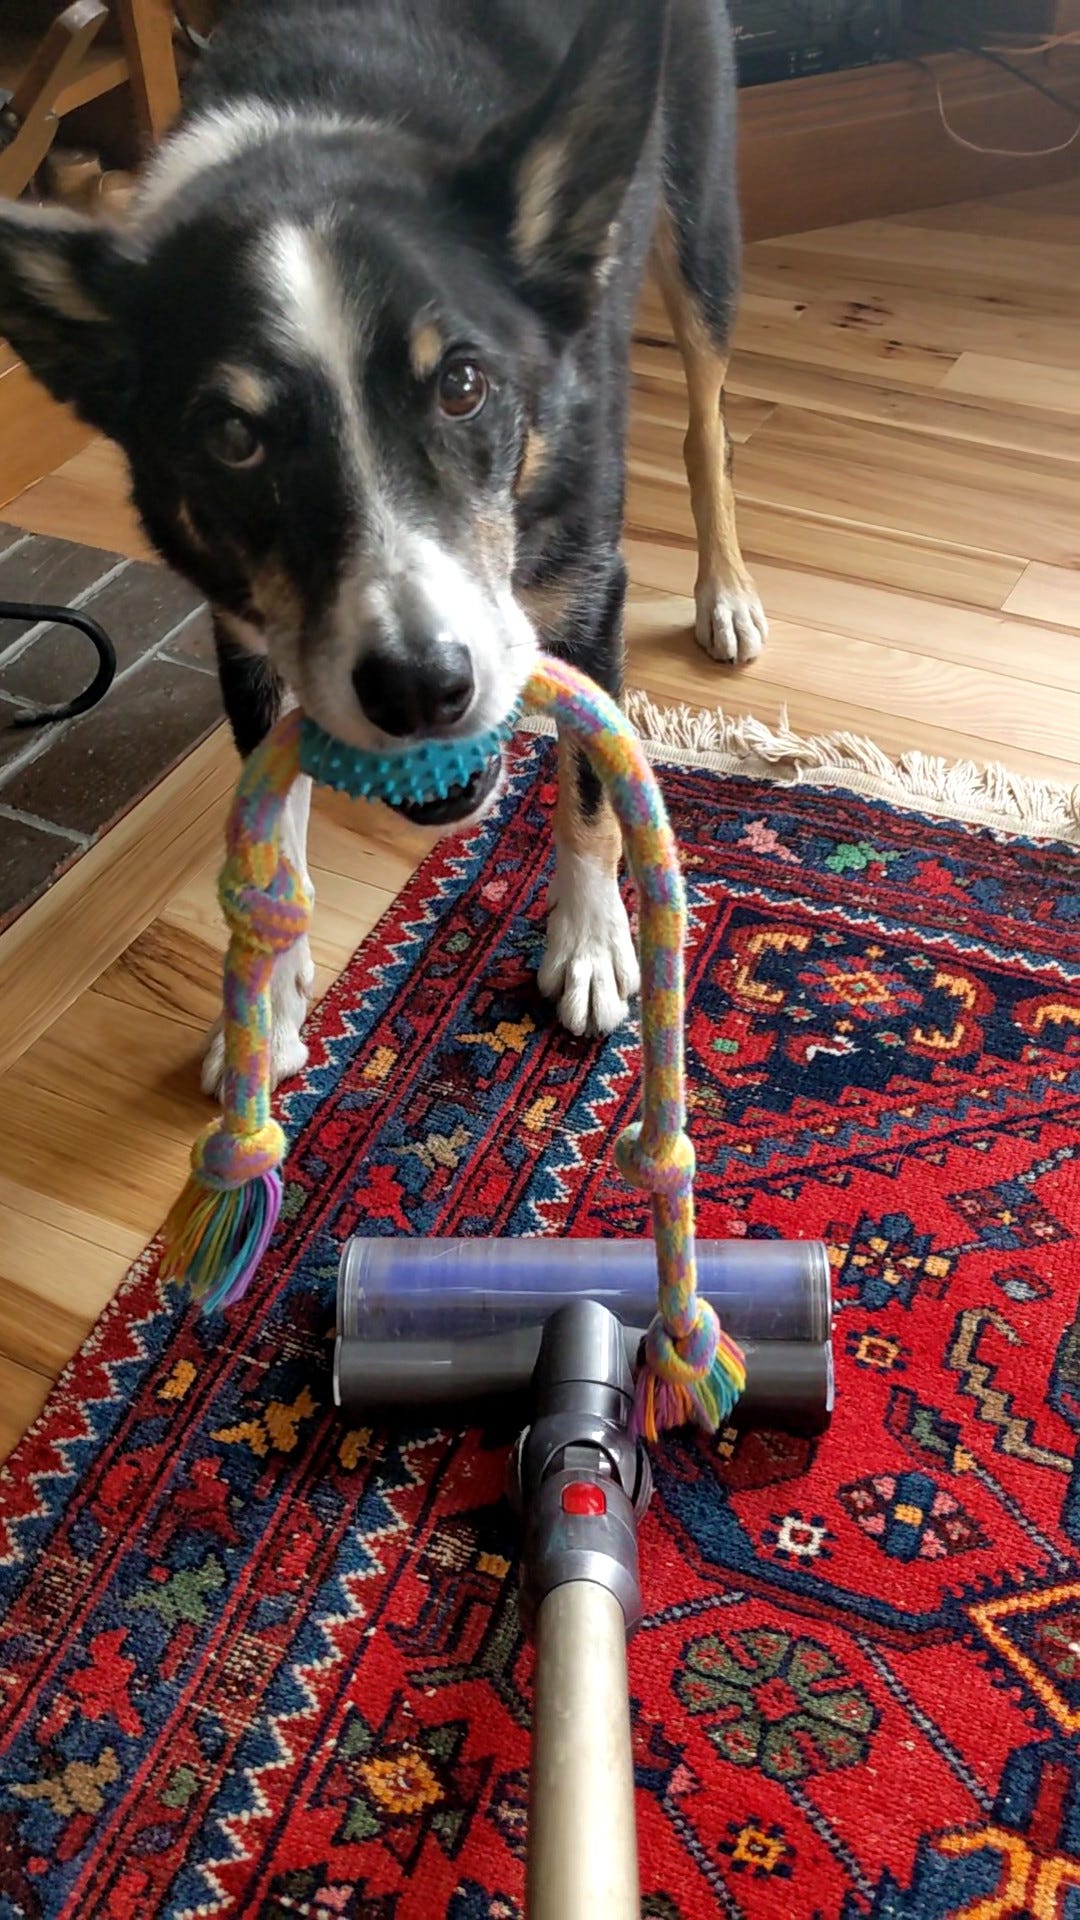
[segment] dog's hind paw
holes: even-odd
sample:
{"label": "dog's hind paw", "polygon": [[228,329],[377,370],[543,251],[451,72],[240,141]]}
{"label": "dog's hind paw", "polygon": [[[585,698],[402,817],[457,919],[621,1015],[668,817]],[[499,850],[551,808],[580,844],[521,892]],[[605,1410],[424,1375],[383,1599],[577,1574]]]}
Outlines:
{"label": "dog's hind paw", "polygon": [[760,599],[752,583],[748,580],[744,583],[723,585],[710,582],[698,588],[696,594],[696,638],[703,649],[712,659],[725,664],[748,664],[758,657],[768,636],[768,622]]}
{"label": "dog's hind paw", "polygon": [[605,1036],[616,1030],[628,1017],[630,1000],[640,986],[638,960],[624,904],[616,880],[595,862],[561,856],[561,864],[572,869],[556,880],[548,923],[546,946],[538,977],[541,993],[555,1001],[560,1023],[575,1035]]}
{"label": "dog's hind paw", "polygon": [[[308,1060],[308,1049],[300,1034],[313,992],[315,976],[308,940],[304,937],[275,959],[271,983],[272,1024],[270,1058],[271,1088],[302,1071]],[[222,1024],[219,1019],[210,1032],[202,1066],[201,1083],[203,1091],[211,1097],[221,1099],[225,1066]]]}

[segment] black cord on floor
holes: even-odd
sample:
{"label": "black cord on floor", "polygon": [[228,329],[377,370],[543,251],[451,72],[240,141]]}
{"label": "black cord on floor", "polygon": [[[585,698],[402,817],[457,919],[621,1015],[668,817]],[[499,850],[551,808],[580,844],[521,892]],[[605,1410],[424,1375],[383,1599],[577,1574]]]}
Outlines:
{"label": "black cord on floor", "polygon": [[36,712],[18,713],[11,723],[14,728],[29,728],[75,717],[88,711],[103,699],[111,687],[117,668],[115,648],[108,634],[93,618],[79,610],[38,603],[0,600],[0,619],[70,626],[82,632],[91,642],[97,652],[98,666],[94,678],[83,691],[62,705]]}
{"label": "black cord on floor", "polygon": [[1075,120],[1080,119],[1080,111],[1076,103],[1046,84],[1034,75],[1026,71],[996,49],[972,43],[969,47],[966,42],[961,44],[964,50],[977,54],[982,58],[1006,72],[1040,94],[1048,100],[1071,115]]}

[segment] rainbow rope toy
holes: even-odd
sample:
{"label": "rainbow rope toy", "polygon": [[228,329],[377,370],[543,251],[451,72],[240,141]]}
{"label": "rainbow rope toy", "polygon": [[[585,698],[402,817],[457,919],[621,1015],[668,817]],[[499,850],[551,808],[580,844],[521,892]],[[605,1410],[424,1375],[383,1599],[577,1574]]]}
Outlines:
{"label": "rainbow rope toy", "polygon": [[[685,896],[674,839],[655,777],[628,722],[612,700],[568,665],[542,656],[525,689],[523,705],[551,717],[578,742],[605,786],[619,820],[639,899],[643,1082],[642,1121],[626,1129],[615,1145],[615,1161],[627,1181],[651,1195],[658,1270],[658,1311],[649,1330],[636,1390],[635,1426],[646,1438],[692,1419],[712,1432],[726,1419],[746,1380],[741,1351],[722,1331],[713,1308],[697,1295],[693,1203],[694,1151],[685,1129],[683,952],[686,924]],[[222,1115],[194,1142],[191,1174],[166,1223],[162,1273],[187,1283],[208,1311],[229,1306],[243,1295],[269,1243],[280,1211],[286,1139],[270,1108],[270,981],[274,959],[307,931],[312,903],[308,886],[279,851],[279,826],[288,791],[301,771],[352,791],[381,791],[376,755],[355,774],[349,750],[294,711],[285,716],[244,765],[230,814],[218,894],[229,930],[224,997],[225,1072]],[[451,785],[479,769],[509,731],[509,724],[479,741],[447,775]],[[407,789],[421,798],[420,773]]]}

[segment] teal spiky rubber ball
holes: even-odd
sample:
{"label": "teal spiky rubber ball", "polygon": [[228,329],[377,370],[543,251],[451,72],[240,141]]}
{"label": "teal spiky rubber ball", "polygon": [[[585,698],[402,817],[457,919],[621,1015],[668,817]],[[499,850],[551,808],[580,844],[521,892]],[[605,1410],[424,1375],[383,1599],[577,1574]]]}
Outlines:
{"label": "teal spiky rubber ball", "polygon": [[456,791],[464,788],[487,768],[514,730],[516,712],[499,725],[475,736],[424,740],[394,751],[371,750],[351,746],[330,735],[308,716],[302,722],[300,750],[301,768],[318,783],[353,798],[375,799],[394,807],[425,807],[449,798]]}

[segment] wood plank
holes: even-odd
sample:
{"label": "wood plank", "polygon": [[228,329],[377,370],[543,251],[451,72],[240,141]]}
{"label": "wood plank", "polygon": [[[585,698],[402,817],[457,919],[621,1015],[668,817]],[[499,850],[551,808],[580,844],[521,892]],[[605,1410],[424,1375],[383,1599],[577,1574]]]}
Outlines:
{"label": "wood plank", "polygon": [[172,1018],[166,1007],[145,1010],[90,989],[71,1005],[4,1075],[5,1092],[16,1105],[40,1090],[63,1100],[77,1099],[80,1108],[101,1123],[139,1111],[143,1126],[156,1138],[190,1143],[193,1122],[197,1127],[202,1105],[191,1069],[200,1052],[190,1024]]}
{"label": "wood plank", "polygon": [[[1002,395],[989,404],[950,387],[951,370],[932,392],[897,387],[870,371],[851,369],[840,372],[745,349],[734,353],[725,386],[731,439],[743,446],[783,403],[801,410],[877,423],[971,443],[1033,453],[1075,465],[1080,463],[1080,440],[1072,420],[1055,409],[1026,404],[1018,391]],[[669,425],[685,432],[687,404],[682,366],[675,345],[638,341],[632,352],[630,445],[639,445],[638,425]]]}
{"label": "wood plank", "polygon": [[1024,404],[1075,418],[1080,409],[1080,366],[1055,366],[966,351],[958,358],[945,376],[942,386],[948,390],[973,395],[991,402],[1008,405],[1017,397]]}
{"label": "wood plank", "polygon": [[51,1384],[50,1378],[15,1363],[0,1355],[0,1462],[7,1457],[25,1430],[37,1416],[43,1405]]}
{"label": "wood plank", "polygon": [[[821,227],[829,222],[895,214],[911,209],[1065,179],[1075,173],[1076,151],[1048,153],[1042,158],[1009,158],[973,152],[953,142],[942,124],[933,80],[921,66],[899,62],[748,89],[740,98],[739,170],[745,232],[750,239]],[[1066,114],[973,54],[936,56],[930,63],[939,75],[952,121],[978,146],[1039,151],[1062,141],[1069,131]],[[1039,69],[1068,100],[1080,100],[1079,64],[1064,51],[1048,57]]]}
{"label": "wood plank", "polygon": [[8,1177],[44,1200],[62,1200],[88,1213],[98,1208],[112,1220],[148,1240],[163,1221],[184,1180],[193,1137],[213,1115],[213,1106],[197,1093],[200,1048],[192,1034],[190,1059],[191,1125],[186,1140],[154,1133],[138,1091],[133,1102],[103,1125],[101,1115],[76,1097],[34,1087],[20,1088],[17,1123],[5,1148],[5,1166]]}
{"label": "wood plank", "polygon": [[418,860],[438,842],[439,834],[404,823],[381,806],[352,807],[340,814],[323,802],[321,793],[312,814],[309,836],[309,860],[313,874],[323,880],[333,875],[350,881],[374,894],[395,896],[414,870]]}
{"label": "wood plank", "polygon": [[[756,564],[762,558],[882,585],[920,591],[974,606],[1000,608],[1024,572],[1025,560],[1017,554],[991,554],[977,547],[956,546],[887,528],[869,527],[841,514],[829,515],[797,507],[775,507],[769,500],[753,497],[744,487],[740,460],[735,475],[743,553]],[[694,547],[688,495],[682,486],[632,478],[628,491],[627,532],[631,548],[640,537],[662,544]]]}
{"label": "wood plank", "polygon": [[180,99],[178,76],[173,44],[174,16],[170,0],[113,0],[114,12],[120,24],[136,119],[144,139],[154,143],[163,136],[179,113]]}
{"label": "wood plank", "polygon": [[[317,898],[310,936],[313,960],[333,978],[348,962],[360,941],[375,925],[413,869],[416,859],[399,851],[394,856],[378,845],[367,845],[340,822],[315,811],[309,838],[309,866]],[[216,865],[213,861],[192,874],[163,911],[161,924],[203,944],[204,951],[217,957],[224,954],[225,936],[216,894]]]}
{"label": "wood plank", "polygon": [[[683,704],[707,712],[719,708],[725,715],[752,717],[775,729],[785,724],[802,737],[850,735],[868,740],[895,759],[912,750],[913,729],[908,717],[812,690],[793,690],[784,678],[769,679],[758,662],[754,669],[725,676],[713,699],[706,698],[688,656],[665,649],[650,665],[650,694],[660,705]],[[995,752],[984,740],[959,728],[920,722],[917,733],[919,751],[941,757],[945,762],[970,761],[979,766],[999,762],[1034,779],[1053,781],[1073,790],[1077,784],[1075,761],[1014,748]],[[686,646],[694,644],[688,632]]]}
{"label": "wood plank", "polygon": [[[886,380],[900,388],[937,389],[962,349],[961,335],[947,324],[953,315],[937,315],[932,326],[922,314],[905,316],[867,301],[832,298],[805,302],[797,315],[776,320],[740,321],[734,334],[735,353],[748,348],[773,357],[800,360],[806,365],[840,373]],[[1071,349],[1062,338],[1064,325],[1052,328],[1051,341],[1056,359]],[[1038,324],[1045,334],[1050,322],[1032,322],[1024,329],[1022,337],[1030,353],[1032,329]],[[1008,343],[1021,336],[1019,326],[1010,329]],[[1000,329],[994,336],[994,345],[1003,345]]]}
{"label": "wood plank", "polygon": [[[631,434],[640,425],[672,426],[679,435],[676,466],[681,465],[681,439],[687,427],[687,397],[681,362],[672,341],[670,353],[660,348],[635,345],[631,378]],[[769,418],[775,409],[775,402],[734,391],[730,379],[725,388],[726,403],[725,418],[729,437],[738,445],[746,444],[755,430]],[[649,355],[661,364],[655,374],[643,358]]]}
{"label": "wood plank", "polygon": [[[858,273],[863,285],[878,281],[913,292],[923,289],[951,294],[957,302],[999,301],[1004,296],[1037,313],[1068,313],[1068,293],[1080,291],[1080,262],[1056,244],[1020,237],[998,240],[962,229],[943,232],[912,222],[873,217],[763,241],[748,251],[749,278],[758,291],[791,299],[803,298],[800,270],[810,273],[834,275],[841,264]],[[780,284],[766,270],[780,262],[788,268]]]}
{"label": "wood plank", "polygon": [[56,1378],[75,1348],[81,1344],[120,1283],[129,1263],[124,1257],[20,1212],[3,1215],[3,1242],[0,1251],[0,1357]]}
{"label": "wood plank", "polygon": [[982,235],[988,238],[1061,245],[1071,248],[1080,244],[1080,202],[1074,174],[1062,182],[1006,196],[951,202],[943,206],[919,208],[893,217],[897,224],[928,230]]}
{"label": "wood plank", "polygon": [[[855,259],[841,261],[796,255],[797,266],[784,268],[784,283],[799,295],[799,316],[736,330],[736,345],[750,344],[791,357],[793,337],[797,334],[799,352],[837,370],[875,372],[902,384],[936,386],[964,350],[1074,368],[1080,364],[1070,294],[1030,304],[1009,288],[983,296],[959,296],[954,289],[915,288],[907,278],[893,286]],[[766,280],[760,253],[748,270],[748,277],[759,284]]]}
{"label": "wood plank", "polygon": [[94,991],[108,998],[149,1011],[167,1011],[171,1017],[204,1035],[220,1014],[224,928],[214,944],[182,926],[170,924],[163,913],[146,927],[102,974],[95,984]]}
{"label": "wood plank", "polygon": [[1006,611],[1045,623],[1080,629],[1080,570],[1031,563],[1003,603]]}
{"label": "wood plank", "polygon": [[53,1227],[74,1239],[112,1251],[129,1266],[144,1246],[144,1239],[137,1233],[123,1227],[96,1208],[83,1209],[55,1196],[47,1201],[33,1190],[19,1185],[5,1173],[0,1172],[0,1218],[5,1234],[12,1219],[22,1219]]}
{"label": "wood plank", "polygon": [[1013,451],[989,460],[983,451],[934,437],[861,422],[833,420],[826,429],[819,415],[781,407],[742,450],[738,464],[741,496],[904,533],[998,555],[1070,565],[1080,550],[1075,506],[1057,463]]}
{"label": "wood plank", "polygon": [[89,441],[93,434],[73,413],[50,398],[21,363],[7,371],[0,381],[0,505],[9,519],[8,504],[26,488],[72,456]]}
{"label": "wood plank", "polygon": [[[1065,632],[997,611],[976,609],[912,591],[881,589],[862,580],[843,580],[814,570],[775,566],[767,562],[755,565],[755,581],[772,621],[787,620],[799,626],[900,647],[908,652],[1013,677],[1043,689],[1061,688],[1080,694],[1080,631]],[[691,600],[697,560],[693,552],[635,540],[630,544],[628,559],[632,575],[645,578],[651,587]],[[647,622],[652,609],[646,609],[643,620],[635,610],[630,633]],[[764,664],[768,672],[773,664],[767,651]]]}
{"label": "wood plank", "polygon": [[[1080,177],[1075,172],[1061,181],[1016,188],[993,196],[994,204],[1020,209],[1026,213],[1059,212],[1076,213],[1080,207]],[[962,206],[978,203],[958,202]]]}
{"label": "wood plank", "polygon": [[729,395],[751,396],[769,407],[768,418],[782,402],[806,411],[871,422],[979,446],[1033,453],[1074,466],[1080,461],[1080,438],[1072,421],[1055,412],[1022,404],[1018,397],[989,406],[951,389],[949,370],[942,384],[929,392],[893,386],[887,376],[848,371],[843,373],[743,350],[733,357],[727,387]]}
{"label": "wood plank", "polygon": [[4,519],[28,531],[69,539],[137,559],[155,561],[158,557],[143,533],[129,498],[129,475],[125,458],[111,442],[96,438],[4,508]]}
{"label": "wood plank", "polygon": [[[845,688],[845,707],[858,707],[864,715],[862,731],[877,739],[906,720],[921,744],[930,730],[945,731],[967,743],[960,753],[986,761],[1019,755],[1068,768],[1080,731],[1080,693],[1040,687],[1011,676],[921,654],[899,647],[780,618],[771,621],[769,647],[762,661],[744,673],[718,679],[715,700],[728,710],[753,711],[765,718],[777,692],[795,708],[798,702],[821,702],[820,687]],[[638,607],[628,638],[636,678],[644,681],[653,696],[701,704],[701,669],[692,632],[693,602],[674,597]]]}
{"label": "wood plank", "polygon": [[0,1073],[33,1042],[161,910],[184,877],[201,865],[220,843],[225,809],[235,780],[236,758],[224,728],[218,729],[6,931],[0,943],[0,1000],[6,1015],[0,1038]]}
{"label": "wood plank", "polygon": [[[767,291],[763,292],[744,284],[740,294],[739,317],[743,323],[792,321],[798,318],[801,308],[796,297],[785,289],[775,293]],[[672,339],[669,317],[657,282],[651,273],[646,273],[640,292],[634,330],[644,337],[659,336],[665,339]],[[753,257],[751,249],[747,255],[748,260]]]}

